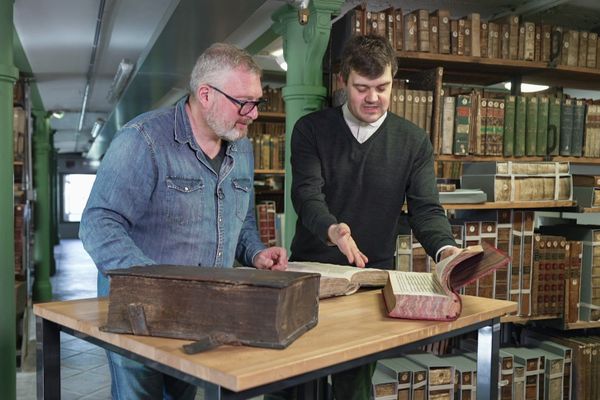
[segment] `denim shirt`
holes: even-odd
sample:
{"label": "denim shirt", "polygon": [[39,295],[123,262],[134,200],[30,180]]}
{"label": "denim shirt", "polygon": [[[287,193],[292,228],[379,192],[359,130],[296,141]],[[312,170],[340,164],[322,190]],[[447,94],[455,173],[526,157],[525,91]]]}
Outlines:
{"label": "denim shirt", "polygon": [[137,265],[168,264],[232,267],[235,256],[243,265],[251,265],[255,255],[266,247],[260,241],[254,213],[253,166],[252,146],[247,138],[228,143],[220,171],[214,171],[194,138],[185,107],[187,99],[183,99],[174,108],[154,111],[140,115],[125,125],[116,135],[101,164],[80,224],[80,237],[86,250],[92,258],[100,272]]}

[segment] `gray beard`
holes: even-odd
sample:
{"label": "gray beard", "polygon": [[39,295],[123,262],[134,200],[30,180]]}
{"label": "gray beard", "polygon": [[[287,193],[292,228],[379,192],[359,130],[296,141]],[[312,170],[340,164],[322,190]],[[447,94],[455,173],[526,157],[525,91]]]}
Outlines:
{"label": "gray beard", "polygon": [[243,137],[243,133],[239,131],[234,128],[228,128],[223,121],[218,119],[218,115],[213,108],[205,117],[207,125],[211,128],[218,137],[224,140],[231,142],[237,141]]}

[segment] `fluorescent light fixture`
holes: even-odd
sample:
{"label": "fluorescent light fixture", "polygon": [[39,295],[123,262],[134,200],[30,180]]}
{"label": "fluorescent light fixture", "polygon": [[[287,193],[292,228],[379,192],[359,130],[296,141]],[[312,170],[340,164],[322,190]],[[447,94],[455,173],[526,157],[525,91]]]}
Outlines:
{"label": "fluorescent light fixture", "polygon": [[91,135],[92,139],[96,139],[96,138],[99,134],[101,129],[103,126],[105,122],[103,119],[99,118],[94,123],[91,131]]}
{"label": "fluorescent light fixture", "polygon": [[124,58],[119,64],[118,68],[110,88],[107,96],[107,100],[111,103],[115,102],[121,95],[130,77],[134,67],[134,63]]}
{"label": "fluorescent light fixture", "polygon": [[62,119],[64,116],[64,111],[53,111],[51,115],[52,118],[58,119]]}
{"label": "fluorescent light fixture", "polygon": [[[533,93],[546,90],[550,87],[546,85],[538,85],[523,83],[521,83],[521,89],[520,87],[522,93]],[[505,88],[506,89],[510,91],[512,86],[510,81],[503,84]]]}
{"label": "fluorescent light fixture", "polygon": [[284,49],[280,48],[269,53],[275,58],[275,60],[279,66],[283,71],[287,71],[287,64],[284,58],[283,54],[283,50]]}

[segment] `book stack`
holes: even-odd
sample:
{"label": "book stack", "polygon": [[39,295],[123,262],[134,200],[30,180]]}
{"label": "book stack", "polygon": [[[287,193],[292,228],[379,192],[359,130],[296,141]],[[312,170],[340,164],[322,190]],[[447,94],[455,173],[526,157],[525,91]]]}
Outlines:
{"label": "book stack", "polygon": [[276,206],[274,201],[270,201],[262,201],[256,205],[257,223],[261,241],[267,246],[275,246],[277,242],[276,223]]}
{"label": "book stack", "polygon": [[509,162],[469,162],[463,163],[463,175],[461,179],[461,188],[482,189],[487,195],[487,201],[491,202],[500,201],[529,201],[552,200],[570,200],[572,193],[572,180],[569,171],[569,163],[563,162]]}

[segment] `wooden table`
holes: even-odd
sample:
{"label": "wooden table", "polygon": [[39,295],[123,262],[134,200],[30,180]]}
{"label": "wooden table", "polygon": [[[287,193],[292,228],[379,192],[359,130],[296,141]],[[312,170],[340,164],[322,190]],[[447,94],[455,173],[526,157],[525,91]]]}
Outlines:
{"label": "wooden table", "polygon": [[60,347],[59,332],[63,331],[146,364],[163,372],[197,385],[204,385],[206,399],[241,399],[311,381],[317,378],[386,357],[392,357],[422,345],[478,329],[478,362],[477,399],[497,399],[498,353],[501,315],[517,310],[516,303],[505,301],[463,296],[463,310],[460,318],[452,322],[413,321],[388,318],[385,314],[385,307],[380,289],[347,296],[323,300],[320,304],[318,325],[303,335],[284,350],[278,350],[237,346],[223,346],[200,354],[186,355],[180,347],[189,341],[172,339],[107,333],[98,329],[106,322],[108,302],[102,298],[38,304],[34,305],[34,312],[37,317],[37,373],[38,399],[60,399]]}

